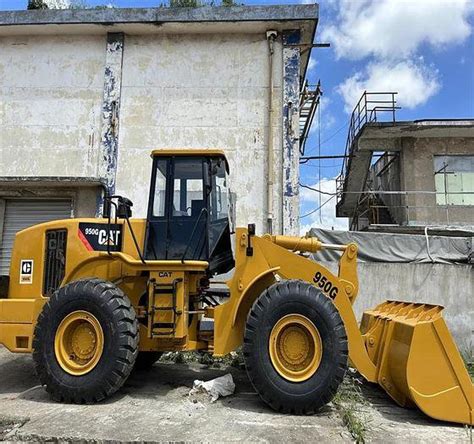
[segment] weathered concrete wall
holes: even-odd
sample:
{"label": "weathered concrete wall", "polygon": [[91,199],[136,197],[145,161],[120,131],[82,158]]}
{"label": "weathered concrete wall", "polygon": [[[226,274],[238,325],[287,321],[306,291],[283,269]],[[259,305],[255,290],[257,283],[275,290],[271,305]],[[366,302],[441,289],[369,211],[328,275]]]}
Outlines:
{"label": "weathered concrete wall", "polygon": [[[265,231],[266,211],[268,122],[269,52],[265,32],[250,34],[125,34],[122,60],[114,60],[114,66],[120,67],[122,84],[120,104],[116,190],[134,201],[134,216],[143,217],[146,213],[151,162],[149,155],[153,148],[223,148],[229,158],[231,169],[231,186],[237,195],[237,224],[256,223],[258,232]],[[109,167],[103,144],[104,126],[111,124],[110,110],[103,112],[106,99],[112,103],[117,97],[105,97],[107,69],[107,35],[45,35],[0,37],[0,176],[47,176],[104,177],[104,171],[111,177],[116,175]],[[280,34],[276,42],[273,66],[274,85],[273,104],[274,189],[274,233],[282,232],[283,183],[282,118],[283,51]],[[298,212],[296,195],[294,213]]]}
{"label": "weathered concrete wall", "polygon": [[[403,190],[416,191],[435,191],[434,160],[434,155],[453,154],[474,154],[474,138],[403,138],[401,156],[401,181]],[[436,205],[436,194],[414,194],[402,198],[402,205],[409,206],[403,219],[413,225],[461,224],[473,226],[474,221],[474,208],[469,206],[443,205]]]}
{"label": "weathered concrete wall", "polygon": [[[151,166],[149,154],[152,149],[165,148],[222,148],[228,156],[231,170],[231,187],[237,194],[237,221],[239,225],[255,222],[259,231],[264,230],[266,213],[266,154],[268,123],[268,72],[269,68],[268,45],[264,34],[246,35],[158,35],[126,36],[123,63],[117,192],[127,194],[134,202],[135,214],[145,215]],[[275,167],[274,207],[277,212],[275,230],[280,233],[281,205],[281,180],[278,173],[281,169],[282,47],[280,41],[275,44],[275,55],[273,67],[274,81],[274,115],[273,130]]]}
{"label": "weathered concrete wall", "polygon": [[[402,264],[386,263],[358,263],[358,270],[360,290],[355,305],[356,317],[359,321],[364,310],[371,308],[388,299],[397,300],[438,304],[445,307],[443,314],[449,328],[461,350],[465,350],[474,347],[474,304],[472,298],[474,294],[474,271],[471,265],[420,264],[412,263]],[[329,267],[337,272],[337,263],[328,263]]]}
{"label": "weathered concrete wall", "polygon": [[100,36],[33,36],[0,37],[0,176],[48,176],[52,175],[73,176],[97,176],[97,150],[100,132],[100,112],[102,100],[103,80],[104,38]]}

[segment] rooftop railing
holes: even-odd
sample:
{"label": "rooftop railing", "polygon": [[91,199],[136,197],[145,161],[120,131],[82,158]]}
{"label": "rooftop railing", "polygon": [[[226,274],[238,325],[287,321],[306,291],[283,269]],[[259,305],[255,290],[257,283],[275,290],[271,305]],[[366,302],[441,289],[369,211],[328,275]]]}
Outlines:
{"label": "rooftop railing", "polygon": [[[473,206],[465,205],[455,205],[447,203],[449,196],[474,195],[474,191],[457,191],[451,192],[441,191],[399,191],[377,190],[366,190],[360,194],[359,204],[351,220],[350,231],[356,231],[362,229],[367,226],[409,226],[414,224],[418,221],[426,220],[427,216],[435,217],[437,224],[451,224],[460,225],[456,219],[459,213],[460,209],[474,208]],[[404,197],[398,204],[388,205],[384,204],[379,198],[384,195]],[[433,201],[426,202],[426,201],[415,204],[406,201],[411,195],[416,201],[421,198],[431,196]],[[395,219],[390,223],[383,222],[384,214],[388,213]],[[444,197],[445,203],[440,205],[434,200],[439,196]],[[427,222],[419,222],[420,226]]]}
{"label": "rooftop railing", "polygon": [[359,101],[355,107],[351,115],[346,142],[344,157],[341,172],[337,179],[337,183],[338,201],[342,198],[344,187],[355,147],[354,141],[365,124],[382,121],[396,123],[396,110],[401,109],[397,105],[396,98],[397,92],[370,92],[364,91]]}

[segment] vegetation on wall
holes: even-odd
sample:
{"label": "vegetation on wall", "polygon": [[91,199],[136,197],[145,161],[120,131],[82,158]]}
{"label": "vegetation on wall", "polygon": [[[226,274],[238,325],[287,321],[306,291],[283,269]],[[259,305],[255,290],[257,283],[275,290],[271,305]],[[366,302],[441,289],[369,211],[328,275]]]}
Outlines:
{"label": "vegetation on wall", "polygon": [[171,8],[180,7],[194,7],[192,8],[207,6],[238,6],[244,3],[238,3],[234,0],[223,0],[219,3],[215,1],[211,0],[169,0],[169,3],[162,3],[159,7],[173,7]]}
{"label": "vegetation on wall", "polygon": [[91,7],[83,0],[29,0],[28,3],[27,9],[31,10],[40,9],[98,9],[96,8],[102,9],[108,6]]}
{"label": "vegetation on wall", "polygon": [[[109,3],[97,6],[91,6],[84,0],[28,0],[28,4],[27,9],[31,10],[52,9],[102,9],[115,7],[113,3]],[[178,8],[183,7],[194,8],[208,6],[214,7],[215,6],[222,6],[226,7],[243,5],[243,3],[236,2],[235,0],[169,0],[158,5],[161,7],[165,7]]]}
{"label": "vegetation on wall", "polygon": [[28,3],[27,9],[31,10],[44,9],[48,9],[48,5],[42,0],[29,0]]}

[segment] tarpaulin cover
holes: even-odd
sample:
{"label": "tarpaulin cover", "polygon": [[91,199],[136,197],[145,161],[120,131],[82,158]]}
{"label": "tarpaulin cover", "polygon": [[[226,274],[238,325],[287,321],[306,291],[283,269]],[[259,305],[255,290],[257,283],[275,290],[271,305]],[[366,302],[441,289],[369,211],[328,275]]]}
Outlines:
{"label": "tarpaulin cover", "polygon": [[[444,236],[403,234],[364,232],[337,231],[314,228],[309,232],[323,243],[338,244],[347,244],[354,241],[359,247],[358,257],[360,262],[419,263],[443,263],[448,264],[465,263],[472,263],[474,259],[473,245],[474,236],[468,234],[464,237],[454,237]],[[313,255],[316,260],[337,261],[341,255],[338,251],[324,250]]]}

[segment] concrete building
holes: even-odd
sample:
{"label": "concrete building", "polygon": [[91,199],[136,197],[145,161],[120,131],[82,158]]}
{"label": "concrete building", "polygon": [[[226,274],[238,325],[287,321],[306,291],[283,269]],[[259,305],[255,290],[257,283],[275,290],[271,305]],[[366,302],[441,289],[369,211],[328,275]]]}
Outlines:
{"label": "concrete building", "polygon": [[337,216],[351,218],[351,230],[365,230],[405,232],[421,232],[427,226],[447,227],[452,226],[469,229],[474,227],[474,120],[434,120],[396,121],[395,116],[396,104],[390,100],[384,101],[377,95],[378,101],[385,104],[371,112],[370,103],[376,103],[373,95],[367,93],[362,97],[363,104],[357,106],[352,117],[346,152],[348,156],[339,183],[339,197],[337,205]]}
{"label": "concrete building", "polygon": [[[361,289],[355,308],[357,314],[386,300],[401,300],[441,305],[445,307],[444,317],[461,350],[472,353],[474,340],[472,296],[473,292],[474,234],[474,120],[434,120],[396,121],[396,93],[364,93],[351,116],[344,165],[338,184],[337,216],[350,218],[350,232],[336,232],[317,230],[316,235],[326,242],[345,243],[355,240],[360,245],[358,270]],[[334,258],[329,258],[329,266],[335,267]]]}
{"label": "concrete building", "polygon": [[[85,217],[99,215],[104,192],[125,195],[134,202],[134,216],[145,217],[151,167],[150,150],[162,148],[223,148],[231,161],[231,189],[237,194],[237,224],[256,223],[258,232],[298,233],[298,173],[300,138],[305,141],[307,106],[301,92],[318,20],[318,5],[308,5],[253,7],[223,7],[0,12],[0,273],[6,275],[14,233],[27,225],[60,217]],[[300,117],[300,107],[306,110]]]}

